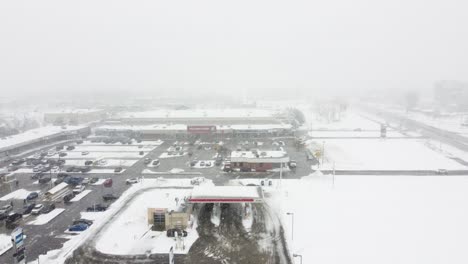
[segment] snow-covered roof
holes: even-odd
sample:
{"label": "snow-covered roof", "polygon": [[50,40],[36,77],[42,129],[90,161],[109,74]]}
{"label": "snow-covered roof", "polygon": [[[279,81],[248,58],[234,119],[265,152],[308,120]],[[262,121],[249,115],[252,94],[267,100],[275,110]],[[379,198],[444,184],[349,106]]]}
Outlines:
{"label": "snow-covered roof", "polygon": [[[123,131],[127,130],[138,131],[153,131],[168,130],[187,131],[187,125],[183,124],[155,124],[153,125],[105,125],[95,128],[98,130],[102,130]],[[230,130],[273,130],[290,129],[293,127],[288,124],[265,124],[245,125],[241,124],[239,125],[220,125],[216,126],[216,131],[223,130],[223,131]]]}
{"label": "snow-covered roof", "polygon": [[83,114],[99,112],[103,111],[103,109],[91,108],[89,109],[66,109],[51,111],[46,112],[45,114]]}
{"label": "snow-covered roof", "polygon": [[140,112],[129,112],[122,115],[123,118],[263,118],[272,117],[277,113],[271,110],[259,109],[195,109],[193,110],[160,110]]}
{"label": "snow-covered roof", "polygon": [[265,151],[259,150],[257,151],[231,151],[231,162],[245,162],[256,163],[254,162],[262,163],[273,162],[271,163],[284,162],[289,162],[289,157],[287,153],[283,151]]}
{"label": "snow-covered roof", "polygon": [[47,137],[55,136],[59,134],[66,133],[71,133],[84,128],[87,126],[68,126],[64,127],[58,126],[47,126],[39,128],[30,130],[16,135],[0,138],[0,151],[5,151],[13,148],[32,143],[37,140]]}
{"label": "snow-covered roof", "polygon": [[263,198],[263,192],[261,188],[257,186],[196,186],[192,191],[189,201],[193,203],[229,203],[252,202],[262,202]]}

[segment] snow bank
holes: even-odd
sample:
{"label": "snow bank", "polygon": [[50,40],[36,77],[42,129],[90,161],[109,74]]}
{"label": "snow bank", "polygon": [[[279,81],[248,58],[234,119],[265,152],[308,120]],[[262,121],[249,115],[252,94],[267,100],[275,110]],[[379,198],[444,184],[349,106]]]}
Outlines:
{"label": "snow bank", "polygon": [[52,211],[46,214],[42,214],[36,217],[36,219],[26,224],[31,225],[42,225],[46,224],[52,220],[64,211],[66,210],[62,208],[57,208]]}
{"label": "snow bank", "polygon": [[[6,201],[14,199],[18,200],[22,200],[26,199],[29,194],[34,191],[30,191],[23,189],[18,189],[0,198],[0,201]],[[40,191],[39,191],[38,190],[34,192],[41,192]]]}
{"label": "snow bank", "polygon": [[4,234],[0,234],[0,256],[4,254],[6,252],[12,248],[11,236]]}
{"label": "snow bank", "polygon": [[85,190],[83,191],[77,195],[72,199],[71,198],[70,202],[77,202],[79,201],[87,195],[93,191],[91,190]]}

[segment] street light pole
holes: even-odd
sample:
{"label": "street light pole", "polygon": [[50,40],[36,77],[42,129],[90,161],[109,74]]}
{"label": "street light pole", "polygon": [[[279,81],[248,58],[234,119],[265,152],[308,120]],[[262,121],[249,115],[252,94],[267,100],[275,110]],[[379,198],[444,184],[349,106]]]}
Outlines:
{"label": "street light pole", "polygon": [[292,220],[291,231],[291,237],[293,241],[294,239],[294,213],[288,212],[286,214],[291,216]]}
{"label": "street light pole", "polygon": [[300,259],[300,264],[302,264],[302,255],[297,254],[293,254],[293,257],[299,257]]}
{"label": "street light pole", "polygon": [[323,141],[322,152],[322,165],[324,161],[325,151],[325,141]]}

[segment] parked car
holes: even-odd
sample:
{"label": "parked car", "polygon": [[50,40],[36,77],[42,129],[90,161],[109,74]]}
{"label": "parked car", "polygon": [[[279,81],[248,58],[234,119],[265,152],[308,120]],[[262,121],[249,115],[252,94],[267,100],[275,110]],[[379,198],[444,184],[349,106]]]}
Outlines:
{"label": "parked car", "polygon": [[27,215],[31,213],[31,212],[35,206],[35,203],[31,203],[33,204],[28,204],[23,207],[22,215],[23,213],[23,215]]}
{"label": "parked car", "polygon": [[144,153],[145,152],[141,151],[140,150],[139,155],[144,155]]}
{"label": "parked car", "polygon": [[81,184],[81,183],[83,180],[83,178],[79,177],[69,176],[71,177],[66,177],[64,178],[64,182],[71,185],[77,185]]}
{"label": "parked car", "polygon": [[206,167],[209,167],[213,164],[209,161],[207,161],[205,164]]}
{"label": "parked car", "polygon": [[84,185],[88,185],[90,182],[90,178],[84,178],[81,184]]}
{"label": "parked car", "polygon": [[82,150],[81,155],[85,156],[83,155],[88,155],[89,153],[89,151],[83,151]]}
{"label": "parked car", "polygon": [[122,167],[118,167],[114,169],[114,173],[119,173],[124,169]]}
{"label": "parked car", "polygon": [[63,157],[67,156],[67,153],[63,152],[59,152],[59,157]]}
{"label": "parked car", "polygon": [[65,164],[66,162],[66,160],[60,159],[58,160],[57,160],[56,164],[60,166]]}
{"label": "parked car", "polygon": [[193,167],[198,163],[198,160],[193,160],[190,162],[190,166]]}
{"label": "parked car", "polygon": [[155,159],[154,161],[153,159],[152,166],[157,167],[160,165],[160,160],[159,159]]}
{"label": "parked car", "polygon": [[145,158],[144,160],[144,164],[150,164],[151,163],[151,159],[149,158]]}
{"label": "parked car", "polygon": [[89,212],[101,212],[107,210],[108,207],[104,205],[100,204],[95,204],[95,205],[88,207],[87,210]]}
{"label": "parked car", "polygon": [[63,178],[58,178],[54,181],[54,185],[57,185],[63,182]]}
{"label": "parked car", "polygon": [[8,215],[8,213],[12,211],[13,209],[13,207],[12,206],[8,204],[9,205],[5,205],[0,208],[0,216],[2,216],[2,219],[0,219],[1,220],[5,219]]}
{"label": "parked car", "polygon": [[78,194],[85,190],[85,186],[81,185],[77,185],[73,190],[74,195],[75,194]]}
{"label": "parked car", "polygon": [[132,184],[138,183],[139,182],[138,178],[130,178],[132,179],[127,179],[126,182],[127,185]]}
{"label": "parked car", "polygon": [[65,203],[69,203],[71,199],[73,199],[75,196],[75,194],[71,193],[68,194],[63,197],[63,199]]}
{"label": "parked car", "polygon": [[37,173],[38,172],[42,172],[44,168],[44,166],[42,165],[38,165],[34,167],[33,168],[33,172]]}
{"label": "parked car", "polygon": [[38,198],[38,193],[36,192],[31,192],[31,194],[30,192],[26,198],[28,200],[32,200]]}
{"label": "parked car", "polygon": [[218,156],[215,161],[215,165],[218,166],[220,166],[221,165],[223,160],[222,156]]}
{"label": "parked car", "polygon": [[43,208],[41,213],[46,214],[52,211],[56,208],[55,204],[52,203],[52,204],[45,205],[44,208]]}
{"label": "parked car", "polygon": [[200,161],[199,166],[202,166],[200,167],[205,166],[205,162],[204,161]]}
{"label": "parked car", "polygon": [[93,184],[99,181],[99,178],[98,177],[94,177],[90,179],[90,183]]}
{"label": "parked car", "polygon": [[85,219],[77,219],[79,220],[74,220],[73,223],[73,225],[82,224],[84,224],[90,226],[93,224],[93,221]]}
{"label": "parked car", "polygon": [[38,182],[40,183],[38,184],[45,184],[51,181],[51,178],[49,177],[42,177],[44,178],[40,178]]}
{"label": "parked car", "polygon": [[66,150],[73,150],[76,148],[73,146],[67,146]]}
{"label": "parked car", "polygon": [[23,215],[19,213],[18,213],[13,212],[9,214],[6,219],[6,227],[10,229],[11,229],[15,228],[20,220],[22,219]]}
{"label": "parked car", "polygon": [[92,162],[94,161],[89,160],[85,161],[84,165],[85,163],[85,166],[90,166],[94,163]]}
{"label": "parked car", "polygon": [[223,171],[228,172],[232,172],[232,168],[230,162],[226,162],[224,165]]}
{"label": "parked car", "polygon": [[[56,150],[59,151],[64,149],[64,146],[62,145],[58,146],[56,146]],[[60,153],[59,152],[59,154],[60,154]]]}
{"label": "parked car", "polygon": [[85,231],[89,226],[83,223],[81,223],[79,224],[73,225],[69,227],[68,231],[74,232],[78,232]]}
{"label": "parked car", "polygon": [[39,215],[42,211],[44,209],[44,205],[42,204],[36,204],[34,208],[32,209],[31,213],[34,215]]}
{"label": "parked car", "polygon": [[42,178],[40,177],[44,176],[44,173],[42,172],[38,172],[40,173],[36,173],[31,176],[31,179],[35,179],[33,180],[37,179]]}
{"label": "parked car", "polygon": [[77,144],[81,144],[85,141],[81,140],[77,140],[76,142]]}
{"label": "parked car", "polygon": [[445,169],[438,169],[436,172],[436,174],[441,175],[448,175],[448,171]]}
{"label": "parked car", "polygon": [[81,173],[86,173],[90,171],[91,171],[91,167],[84,167],[80,168],[80,170]]}
{"label": "parked car", "polygon": [[176,234],[176,232],[179,237],[186,237],[188,235],[187,231],[179,229],[175,229],[176,228],[172,229],[168,229],[166,232],[167,237],[174,237]]}
{"label": "parked car", "polygon": [[107,188],[112,187],[113,183],[113,180],[111,178],[107,178],[104,182],[103,184],[105,188],[106,186]]}
{"label": "parked car", "polygon": [[292,160],[291,160],[288,165],[290,169],[296,169],[297,165],[296,161]]}
{"label": "parked car", "polygon": [[57,177],[60,178],[64,178],[68,176],[69,176],[69,174],[61,172],[57,174]]}
{"label": "parked car", "polygon": [[103,200],[106,201],[115,200],[119,198],[119,197],[112,194],[106,194],[102,196]]}
{"label": "parked car", "polygon": [[75,168],[76,167],[72,166],[70,168],[69,166],[66,170],[66,172],[73,172]]}

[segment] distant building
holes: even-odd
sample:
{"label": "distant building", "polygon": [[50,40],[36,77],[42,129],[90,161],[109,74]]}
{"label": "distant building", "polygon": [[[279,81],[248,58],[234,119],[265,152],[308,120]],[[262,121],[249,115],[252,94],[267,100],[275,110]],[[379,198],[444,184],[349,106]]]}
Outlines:
{"label": "distant building", "polygon": [[443,109],[453,111],[468,111],[468,82],[464,82],[451,80],[443,80],[435,83],[434,88],[434,99],[437,104]]}
{"label": "distant building", "polygon": [[76,109],[72,110],[66,110],[55,112],[49,112],[44,114],[44,120],[46,123],[59,125],[68,124],[75,125],[79,124],[83,124],[103,120],[106,116],[105,110],[100,109]]}

